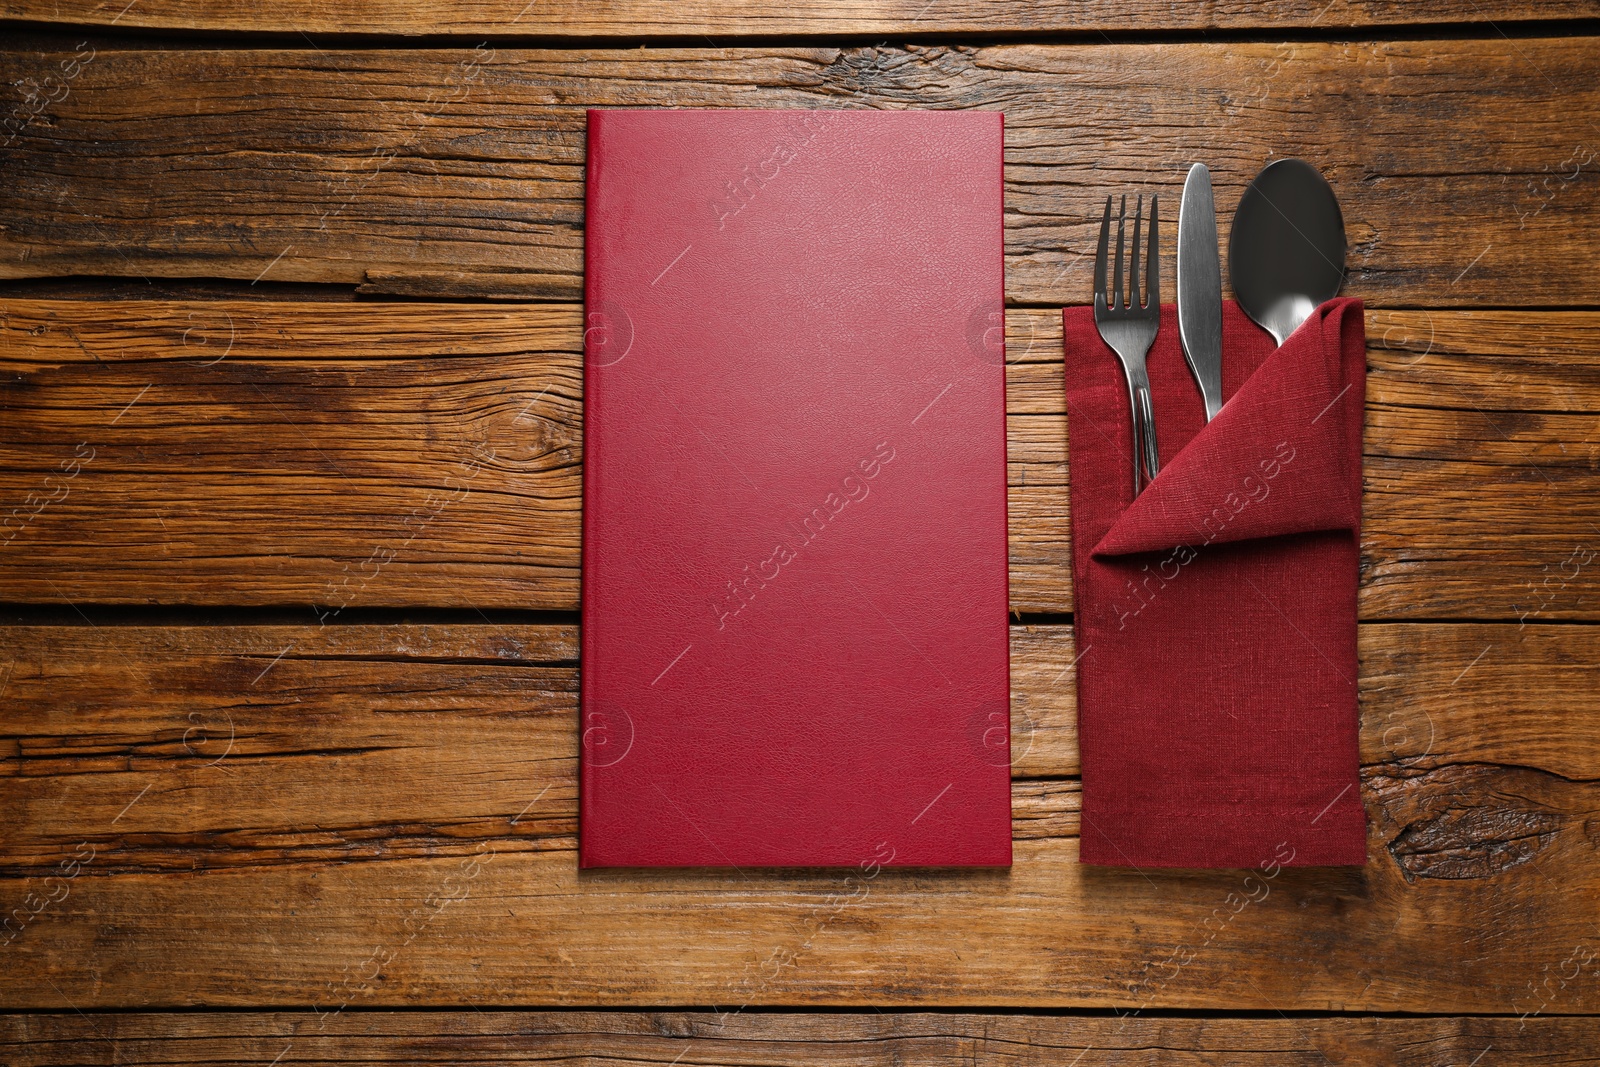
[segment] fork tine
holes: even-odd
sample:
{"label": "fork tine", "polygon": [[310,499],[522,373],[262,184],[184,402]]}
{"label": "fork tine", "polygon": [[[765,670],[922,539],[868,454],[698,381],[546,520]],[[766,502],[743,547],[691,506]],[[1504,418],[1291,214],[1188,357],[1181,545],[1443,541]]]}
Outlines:
{"label": "fork tine", "polygon": [[1124,297],[1124,226],[1126,214],[1126,198],[1124,193],[1121,199],[1118,221],[1117,242],[1113,273],[1114,297],[1113,308],[1120,310],[1125,308]]}
{"label": "fork tine", "polygon": [[1140,270],[1142,203],[1142,193],[1136,198],[1136,211],[1131,250],[1129,277],[1129,290],[1130,308],[1137,309],[1142,307],[1140,292]]}
{"label": "fork tine", "polygon": [[1094,269],[1094,296],[1097,307],[1105,307],[1107,299],[1107,282],[1106,275],[1112,198],[1109,194],[1106,199],[1105,208],[1100,231]]}
{"label": "fork tine", "polygon": [[1155,308],[1159,308],[1160,302],[1159,270],[1158,205],[1158,197],[1153,193],[1148,235],[1147,277],[1146,292],[1150,305]]}

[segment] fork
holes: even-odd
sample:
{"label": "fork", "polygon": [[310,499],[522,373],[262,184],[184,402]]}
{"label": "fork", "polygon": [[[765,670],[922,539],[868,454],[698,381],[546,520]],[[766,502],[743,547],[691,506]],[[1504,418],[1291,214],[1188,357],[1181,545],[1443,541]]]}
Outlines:
{"label": "fork", "polygon": [[[1106,271],[1113,197],[1108,195],[1100,232],[1094,271],[1094,319],[1100,336],[1119,358],[1129,385],[1133,431],[1133,496],[1158,475],[1159,463],[1149,381],[1146,369],[1146,356],[1157,334],[1160,320],[1158,201],[1153,194],[1148,229],[1146,303],[1140,302],[1140,234],[1142,218],[1142,195],[1137,199],[1128,284],[1128,300],[1124,299],[1123,259],[1126,198],[1123,194],[1117,222],[1117,240],[1114,265],[1114,288],[1108,300]],[[1145,475],[1141,482],[1141,465]]]}

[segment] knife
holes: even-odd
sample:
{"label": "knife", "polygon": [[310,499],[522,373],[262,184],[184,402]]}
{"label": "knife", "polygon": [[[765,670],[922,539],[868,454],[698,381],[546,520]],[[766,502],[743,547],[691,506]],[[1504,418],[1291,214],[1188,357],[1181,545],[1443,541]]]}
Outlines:
{"label": "knife", "polygon": [[1222,354],[1221,317],[1222,310],[1220,258],[1211,181],[1207,166],[1196,162],[1188,172],[1180,206],[1178,232],[1177,279],[1177,306],[1179,333],[1185,357],[1203,397],[1208,423],[1222,408],[1221,358]]}

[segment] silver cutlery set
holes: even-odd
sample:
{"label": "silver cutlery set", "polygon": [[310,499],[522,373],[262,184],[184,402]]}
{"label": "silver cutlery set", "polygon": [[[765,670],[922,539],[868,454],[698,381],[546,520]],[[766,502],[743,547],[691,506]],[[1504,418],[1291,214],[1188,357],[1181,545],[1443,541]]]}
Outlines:
{"label": "silver cutlery set", "polygon": [[[1282,159],[1265,166],[1244,193],[1234,217],[1229,246],[1229,273],[1236,300],[1249,317],[1272,335],[1279,346],[1320,304],[1336,296],[1343,281],[1346,246],[1342,215],[1333,190],[1312,165],[1297,159]],[[1151,195],[1144,256],[1145,282],[1141,300],[1141,227],[1145,224],[1143,196],[1136,197],[1126,291],[1123,284],[1127,196],[1121,197],[1110,290],[1107,281],[1113,197],[1107,197],[1094,267],[1094,318],[1101,337],[1117,355],[1128,383],[1133,422],[1133,489],[1135,497],[1159,472],[1159,453],[1146,360],[1160,327],[1158,197]],[[1178,221],[1177,304],[1179,334],[1184,356],[1202,396],[1208,422],[1222,409],[1222,282],[1216,219],[1209,169],[1203,164],[1193,164],[1185,182]]]}

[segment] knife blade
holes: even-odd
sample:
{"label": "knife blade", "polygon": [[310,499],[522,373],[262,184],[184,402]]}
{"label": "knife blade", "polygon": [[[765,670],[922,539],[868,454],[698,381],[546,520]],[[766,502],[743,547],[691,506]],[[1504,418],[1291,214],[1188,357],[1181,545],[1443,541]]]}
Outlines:
{"label": "knife blade", "polygon": [[1185,357],[1202,395],[1208,423],[1219,412],[1223,404],[1221,373],[1222,343],[1222,307],[1220,257],[1210,172],[1204,164],[1194,163],[1186,178],[1179,212],[1177,270],[1177,309],[1180,338]]}

